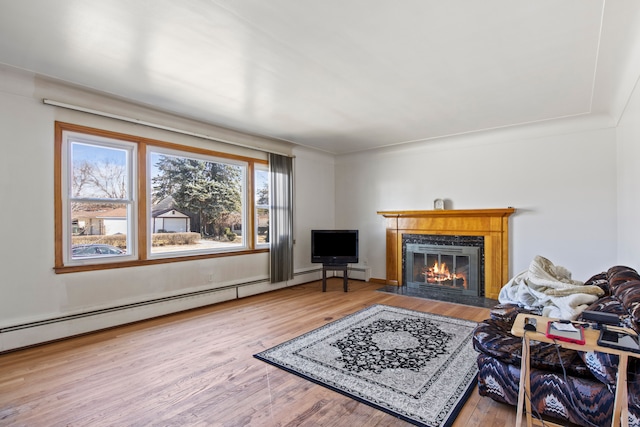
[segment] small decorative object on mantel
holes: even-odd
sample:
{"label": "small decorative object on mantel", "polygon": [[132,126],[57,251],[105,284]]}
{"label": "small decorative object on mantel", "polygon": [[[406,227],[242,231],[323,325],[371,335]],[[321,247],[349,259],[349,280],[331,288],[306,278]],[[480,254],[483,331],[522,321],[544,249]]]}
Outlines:
{"label": "small decorative object on mantel", "polygon": [[439,198],[434,200],[434,209],[437,210],[444,210],[444,200]]}

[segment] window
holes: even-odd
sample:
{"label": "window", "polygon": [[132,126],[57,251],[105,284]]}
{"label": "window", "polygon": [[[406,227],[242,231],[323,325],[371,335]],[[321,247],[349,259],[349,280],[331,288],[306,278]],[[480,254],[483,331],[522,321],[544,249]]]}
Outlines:
{"label": "window", "polygon": [[255,170],[255,194],[254,198],[255,202],[255,217],[254,222],[256,226],[255,237],[256,235],[256,246],[269,246],[269,227],[270,223],[269,206],[269,172],[266,166],[257,166]]}
{"label": "window", "polygon": [[149,225],[151,229],[149,246],[151,254],[157,256],[185,254],[187,252],[216,252],[228,250],[247,249],[242,234],[242,225],[245,221],[245,179],[247,172],[247,163],[168,150],[159,150],[152,148],[148,154],[150,177],[149,181],[150,211]]}
{"label": "window", "polygon": [[106,262],[112,262],[114,258],[124,258],[136,256],[135,245],[131,237],[135,232],[135,210],[136,200],[135,187],[132,180],[135,174],[136,145],[128,142],[99,137],[88,138],[84,135],[65,131],[63,149],[65,161],[64,186],[67,190],[63,197],[65,208],[64,223],[65,237],[63,241],[65,264],[80,264]]}
{"label": "window", "polygon": [[56,123],[55,205],[56,245],[55,271],[60,273],[166,262],[182,259],[223,256],[268,250],[269,207],[268,202],[269,183],[267,161],[94,129],[63,123]]}

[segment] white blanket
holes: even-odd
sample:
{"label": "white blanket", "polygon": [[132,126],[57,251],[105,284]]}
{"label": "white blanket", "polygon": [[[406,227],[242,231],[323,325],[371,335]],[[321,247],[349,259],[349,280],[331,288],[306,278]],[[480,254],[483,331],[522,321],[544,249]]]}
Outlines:
{"label": "white blanket", "polygon": [[499,296],[499,303],[514,303],[529,309],[542,307],[542,316],[564,319],[574,319],[592,303],[605,293],[598,286],[585,286],[583,282],[572,280],[570,272],[564,267],[556,266],[549,260],[541,256],[536,256],[527,270],[520,273],[510,280],[501,290]]}

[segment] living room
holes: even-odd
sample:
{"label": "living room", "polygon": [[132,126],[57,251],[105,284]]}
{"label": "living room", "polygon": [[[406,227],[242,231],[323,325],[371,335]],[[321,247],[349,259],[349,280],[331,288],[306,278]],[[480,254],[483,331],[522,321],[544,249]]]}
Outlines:
{"label": "living room", "polygon": [[[369,275],[373,282],[383,283],[386,276],[385,221],[378,211],[403,210],[433,210],[433,199],[446,199],[448,209],[487,209],[513,207],[517,210],[510,219],[509,268],[511,276],[525,269],[536,255],[542,255],[568,268],[581,281],[618,263],[640,268],[640,229],[635,213],[640,210],[640,174],[635,161],[640,155],[640,89],[636,84],[640,75],[639,7],[634,3],[591,2],[605,12],[601,54],[586,73],[595,77],[586,98],[607,96],[606,109],[600,110],[588,102],[580,114],[510,126],[501,126],[339,154],[290,141],[231,130],[237,124],[213,120],[210,124],[169,113],[170,105],[144,105],[110,94],[110,85],[91,92],[86,86],[100,87],[100,82],[67,82],[54,78],[55,70],[32,70],[13,55],[0,56],[0,131],[4,153],[0,161],[3,200],[2,295],[0,299],[0,352],[6,351],[153,317],[319,280],[319,267],[310,262],[310,230],[321,228],[359,229],[360,235],[360,261],[354,268]],[[268,252],[57,275],[54,266],[56,244],[54,234],[54,126],[57,121],[171,142],[240,152],[277,151],[295,156],[295,210],[294,280],[270,285]],[[177,128],[241,144],[235,146],[83,112],[44,104],[44,98]]]}

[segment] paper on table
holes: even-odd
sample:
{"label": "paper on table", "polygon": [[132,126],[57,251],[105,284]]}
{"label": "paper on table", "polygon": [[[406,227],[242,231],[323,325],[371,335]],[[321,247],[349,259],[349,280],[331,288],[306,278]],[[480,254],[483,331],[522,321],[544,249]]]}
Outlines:
{"label": "paper on table", "polygon": [[553,327],[558,330],[568,332],[574,332],[578,331],[572,323],[553,322]]}

